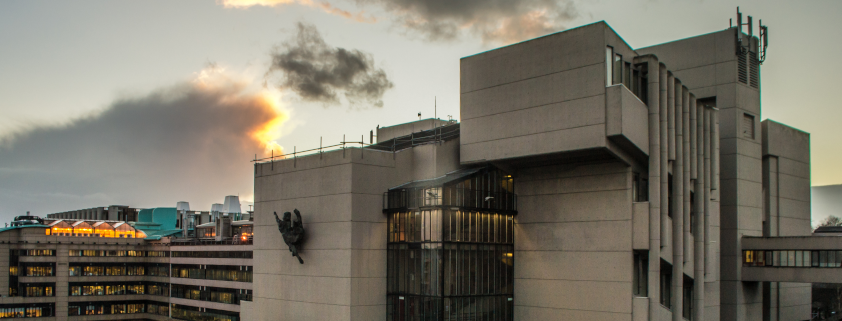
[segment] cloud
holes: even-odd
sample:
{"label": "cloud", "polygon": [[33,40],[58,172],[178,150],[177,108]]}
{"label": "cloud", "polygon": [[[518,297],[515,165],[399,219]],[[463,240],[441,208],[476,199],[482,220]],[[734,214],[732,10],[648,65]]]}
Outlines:
{"label": "cloud", "polygon": [[362,51],[331,47],[323,39],[315,26],[298,22],[296,35],[285,43],[272,54],[272,63],[268,75],[279,71],[282,75],[281,88],[293,91],[306,101],[321,102],[327,105],[341,104],[340,96],[344,97],[353,106],[368,104],[378,107],[383,107],[382,98],[386,90],[394,87],[384,70],[375,66],[372,56]]}
{"label": "cloud", "polygon": [[374,17],[366,15],[365,11],[362,11],[355,13],[338,8],[325,1],[299,0],[218,0],[217,3],[221,3],[225,8],[232,8],[243,9],[255,6],[261,6],[270,7],[294,4],[317,8],[329,14],[336,15],[359,22],[368,23],[373,23],[377,21]]}
{"label": "cloud", "polygon": [[[454,41],[465,35],[478,37],[486,44],[512,43],[566,29],[565,24],[580,16],[573,0],[382,0],[345,0],[354,3],[359,7],[371,7],[385,11],[403,34],[412,37],[419,37],[427,41]],[[366,17],[363,10],[354,15],[348,11],[339,9],[326,1],[313,2],[312,0],[222,0],[223,5],[230,8],[240,8],[254,6],[278,6],[296,4],[320,8],[328,13],[363,22],[374,22],[378,20],[371,16]]]}
{"label": "cloud", "polygon": [[411,34],[416,34],[430,41],[448,41],[458,39],[464,32],[479,37],[486,43],[510,43],[566,29],[563,24],[577,17],[578,13],[572,1],[568,0],[463,0],[457,1],[435,0],[356,0],[360,4],[381,6],[393,15],[395,21]]}
{"label": "cloud", "polygon": [[287,116],[278,104],[279,97],[217,70],[206,70],[198,74],[195,81],[182,83],[145,94],[117,99],[100,112],[71,120],[65,124],[35,126],[0,139],[0,213],[7,218],[31,210],[38,215],[67,210],[117,204],[143,207],[174,206],[176,201],[187,200],[197,209],[209,208],[211,203],[220,202],[225,195],[251,192],[253,188],[253,168],[250,161],[257,153],[263,156],[265,148],[272,147]]}

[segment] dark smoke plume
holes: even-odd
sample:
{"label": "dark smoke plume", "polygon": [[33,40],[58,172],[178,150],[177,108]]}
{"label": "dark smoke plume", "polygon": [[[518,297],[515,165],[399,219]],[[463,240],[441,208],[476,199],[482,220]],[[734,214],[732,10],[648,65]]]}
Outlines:
{"label": "dark smoke plume", "polygon": [[266,97],[244,91],[244,87],[231,84],[219,85],[182,84],[143,95],[116,100],[101,112],[73,120],[63,125],[37,126],[0,139],[0,214],[5,221],[28,210],[38,215],[61,211],[116,204],[145,207],[172,206],[179,200],[191,201],[194,208],[207,210],[213,202],[221,202],[224,196],[242,192],[246,200],[253,189],[253,169],[250,161],[256,152],[262,155],[266,143],[258,139],[267,124],[280,124],[285,118]]}
{"label": "dark smoke plume", "polygon": [[362,51],[331,47],[325,42],[315,26],[298,22],[297,34],[274,53],[269,73],[280,72],[284,75],[280,87],[296,92],[303,100],[321,102],[327,105],[340,104],[340,94],[352,105],[368,104],[378,107],[383,107],[382,98],[386,90],[393,87],[384,70],[376,67],[371,55]]}

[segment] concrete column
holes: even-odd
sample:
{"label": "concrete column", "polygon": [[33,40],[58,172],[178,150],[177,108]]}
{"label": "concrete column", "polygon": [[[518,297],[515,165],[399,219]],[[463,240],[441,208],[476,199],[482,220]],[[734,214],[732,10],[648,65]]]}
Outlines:
{"label": "concrete column", "polygon": [[[669,242],[669,236],[667,232],[666,222],[668,222],[668,165],[668,123],[667,119],[668,91],[668,81],[669,79],[665,65],[659,62],[659,107],[660,137],[660,150],[661,154],[660,158],[660,199],[661,227],[660,232],[661,248],[665,247]],[[651,185],[656,182],[650,182]]]}
{"label": "concrete column", "polygon": [[673,285],[672,298],[673,321],[683,321],[683,290],[684,260],[683,256],[684,248],[684,225],[683,200],[684,194],[683,173],[683,157],[682,153],[683,149],[682,106],[682,85],[679,79],[673,79],[672,95],[671,116],[670,121],[673,126],[670,132],[673,145],[670,146],[670,154],[674,155],[673,170],[673,182],[672,187],[673,197],[670,205],[673,210],[673,268],[672,281]]}
{"label": "concrete column", "polygon": [[673,74],[668,71],[668,86],[667,93],[668,97],[667,104],[668,138],[668,160],[675,160],[676,156],[675,145],[676,141],[675,120],[676,111],[675,104],[676,99],[675,90],[675,79]]}
{"label": "concrete column", "polygon": [[690,119],[689,123],[690,125],[689,131],[690,137],[690,179],[695,181],[698,177],[698,150],[698,128],[697,123],[698,117],[695,94],[689,93]]}
{"label": "concrete column", "polygon": [[711,167],[712,165],[711,172],[712,178],[711,185],[711,189],[715,190],[719,189],[720,178],[719,174],[720,164],[720,151],[720,133],[719,114],[718,109],[714,108],[712,112],[711,126],[713,126],[713,134],[711,150],[712,154],[711,156],[712,162]]}
{"label": "concrete column", "polygon": [[648,84],[648,93],[649,155],[648,175],[649,179],[649,243],[648,276],[649,320],[659,320],[660,306],[659,280],[660,276],[660,254],[661,240],[660,236],[661,226],[661,210],[660,206],[661,194],[661,165],[660,96],[660,69],[658,59],[653,56],[648,56],[646,61],[648,74],[647,78]]}
{"label": "concrete column", "polygon": [[683,173],[682,177],[683,191],[683,211],[684,218],[683,223],[683,244],[684,248],[683,252],[685,265],[690,264],[692,267],[693,259],[693,245],[690,238],[691,232],[691,221],[690,216],[691,212],[690,203],[691,185],[690,178],[691,168],[690,143],[691,139],[690,132],[690,97],[689,90],[686,86],[682,86],[682,111],[681,115],[682,127],[682,159],[683,165],[682,169]]}
{"label": "concrete column", "polygon": [[705,228],[703,215],[705,211],[703,199],[703,173],[700,173],[703,166],[698,166],[698,164],[703,163],[703,148],[698,148],[703,131],[703,107],[697,107],[695,96],[691,94],[690,99],[690,103],[691,115],[695,115],[691,126],[696,129],[692,136],[696,147],[691,156],[695,161],[696,166],[691,169],[695,172],[694,196],[695,198],[694,207],[694,211],[696,218],[695,227],[694,278],[694,295],[695,307],[693,320],[703,321],[704,317],[705,303],[704,299],[705,295],[705,271],[704,244],[706,228]]}
{"label": "concrete column", "polygon": [[704,109],[703,131],[704,147],[704,159],[703,192],[701,200],[704,204],[704,218],[705,232],[704,236],[705,256],[705,276],[706,282],[711,275],[713,270],[711,253],[710,234],[710,210],[711,162],[711,109],[706,107]]}

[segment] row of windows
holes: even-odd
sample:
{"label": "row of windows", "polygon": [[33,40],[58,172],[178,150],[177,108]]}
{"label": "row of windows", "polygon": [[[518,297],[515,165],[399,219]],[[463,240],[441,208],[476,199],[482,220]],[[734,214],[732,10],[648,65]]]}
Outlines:
{"label": "row of windows", "polygon": [[201,269],[199,265],[172,265],[172,271],[173,277],[182,278],[203,279],[229,281],[244,282],[253,282],[252,267],[248,266],[223,266],[211,265]]}
{"label": "row of windows", "polygon": [[439,242],[443,241],[460,242],[503,243],[509,244],[513,243],[513,237],[514,219],[513,215],[452,210],[444,210],[436,209],[420,211],[392,213],[389,217],[389,242]]}
{"label": "row of windows", "polygon": [[127,250],[129,251],[121,250],[69,250],[69,256],[74,257],[167,257],[169,252],[165,251],[143,251]]}
{"label": "row of windows", "polygon": [[32,249],[30,250],[10,250],[10,255],[15,256],[55,256],[55,250],[51,249]]}
{"label": "row of windows", "polygon": [[252,251],[172,251],[172,257],[181,257],[204,258],[246,258],[250,259],[254,257]]}
{"label": "row of windows", "polygon": [[186,285],[182,285],[172,284],[172,297],[214,302],[230,304],[239,304],[240,300],[252,301],[252,290],[246,290],[222,288],[206,287]]}
{"label": "row of windows", "polygon": [[782,267],[824,267],[835,268],[842,267],[842,251],[812,250],[743,250],[744,266],[759,266]]}
{"label": "row of windows", "polygon": [[69,272],[69,276],[147,276],[169,276],[169,269],[167,265],[143,266],[138,266],[132,265],[130,266],[121,265],[117,266],[70,266],[68,270]]}
{"label": "row of windows", "polygon": [[477,320],[498,321],[508,321],[513,320],[513,298],[509,296],[488,296],[443,298],[415,296],[389,295],[387,301],[387,320],[392,321],[416,320],[445,321]]}
{"label": "row of windows", "polygon": [[[673,305],[677,303],[682,305],[683,319],[692,320],[693,310],[695,308],[693,304],[693,293],[694,283],[693,279],[683,275],[682,289],[683,291],[679,298],[680,302],[672,302],[672,273],[672,265],[661,259],[660,288],[660,304],[672,311]],[[648,251],[645,256],[648,257]],[[634,259],[638,259],[637,255]]]}
{"label": "row of windows", "polygon": [[91,284],[71,284],[69,288],[69,296],[92,296],[115,295],[126,295],[145,294],[167,296],[168,294],[168,285],[161,283],[132,283],[128,284],[111,284],[107,285]]}
{"label": "row of windows", "polygon": [[52,283],[47,283],[43,284],[19,284],[20,292],[26,297],[50,297],[55,296],[54,289],[56,284]]}
{"label": "row of windows", "polygon": [[54,304],[27,304],[26,306],[18,305],[0,305],[0,318],[33,318],[54,316]]}
{"label": "row of windows", "polygon": [[389,244],[387,253],[388,267],[388,293],[445,296],[513,294],[513,246],[492,244],[446,244],[429,243],[427,244]]}
{"label": "row of windows", "polygon": [[126,314],[147,313],[147,311],[161,315],[166,315],[168,311],[167,305],[162,303],[139,301],[128,302],[92,302],[84,303],[70,302],[68,308],[68,316],[91,315]]}
{"label": "row of windows", "polygon": [[411,188],[391,190],[384,195],[384,207],[388,210],[414,209],[424,207],[442,206],[447,207],[458,207],[474,209],[481,209],[499,211],[515,211],[517,208],[517,195],[509,191],[493,192],[482,190],[438,186],[438,187]]}
{"label": "row of windows", "polygon": [[51,276],[55,276],[55,268],[51,265],[46,265],[30,266],[9,266],[9,276],[23,276],[32,277]]}
{"label": "row of windows", "polygon": [[221,321],[239,321],[239,313],[209,309],[204,309],[204,311],[200,311],[195,307],[185,306],[173,304],[171,309],[172,311],[172,318],[176,319],[194,321],[204,321],[208,320]]}
{"label": "row of windows", "polygon": [[[647,76],[645,70],[642,66],[647,66],[643,63],[639,69],[637,65],[633,65],[629,62],[625,62],[622,55],[615,52],[613,47],[607,45],[606,50],[606,87],[618,84],[622,84],[643,101],[647,102],[647,90],[648,92]],[[657,70],[655,74],[657,78]]]}

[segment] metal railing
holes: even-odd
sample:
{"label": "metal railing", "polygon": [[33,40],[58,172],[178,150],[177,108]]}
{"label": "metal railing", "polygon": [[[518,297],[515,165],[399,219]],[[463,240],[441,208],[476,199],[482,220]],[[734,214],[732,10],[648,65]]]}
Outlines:
{"label": "metal railing", "polygon": [[[273,162],[276,160],[280,160],[294,158],[309,155],[321,154],[327,151],[340,150],[347,149],[350,144],[352,148],[364,148],[368,146],[372,146],[374,144],[364,143],[364,139],[361,135],[361,141],[346,141],[343,135],[343,141],[337,144],[326,146],[321,145],[323,141],[320,137],[320,147],[312,149],[297,151],[297,146],[293,146],[293,153],[288,153],[275,155],[273,149],[270,156],[271,157],[257,158],[257,154],[252,161],[257,163],[264,162]],[[357,145],[360,147],[353,147]]]}
{"label": "metal railing", "polygon": [[458,137],[460,133],[458,123],[454,124],[414,133],[377,143],[365,143],[362,135],[360,141],[347,141],[344,135],[343,140],[337,144],[325,146],[321,145],[324,139],[320,138],[320,147],[299,151],[297,151],[297,146],[293,146],[293,153],[280,153],[276,156],[273,149],[269,157],[259,158],[255,157],[252,161],[257,163],[294,158],[310,155],[321,154],[328,151],[341,150],[348,148],[354,148],[369,149],[381,151],[394,152],[404,149],[420,145],[442,142],[448,140]]}
{"label": "metal railing", "polygon": [[503,211],[517,211],[517,195],[509,192],[494,192],[481,190],[467,189],[448,187],[420,187],[418,188],[409,188],[392,190],[384,193],[383,206],[384,210],[404,209],[434,206],[460,207],[470,209],[481,209]]}

